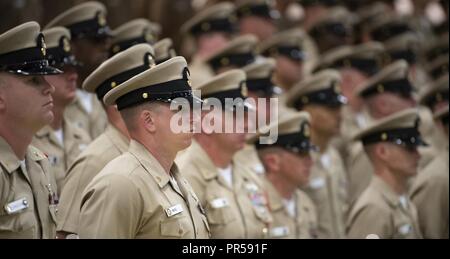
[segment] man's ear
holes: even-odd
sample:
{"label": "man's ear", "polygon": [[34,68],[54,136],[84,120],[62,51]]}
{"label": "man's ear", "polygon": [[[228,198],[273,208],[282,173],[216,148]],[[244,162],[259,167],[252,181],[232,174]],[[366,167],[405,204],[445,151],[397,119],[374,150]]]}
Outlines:
{"label": "man's ear", "polygon": [[266,166],[266,170],[270,172],[278,172],[281,168],[281,158],[279,154],[275,153],[267,153],[262,156],[263,161],[264,165]]}
{"label": "man's ear", "polygon": [[152,133],[156,132],[156,114],[148,110],[144,110],[140,112],[139,119],[139,124],[143,125],[143,129],[144,127],[148,132]]}
{"label": "man's ear", "polygon": [[389,148],[387,148],[386,143],[380,143],[375,146],[375,152],[377,157],[383,161],[387,161],[388,160],[390,155]]}

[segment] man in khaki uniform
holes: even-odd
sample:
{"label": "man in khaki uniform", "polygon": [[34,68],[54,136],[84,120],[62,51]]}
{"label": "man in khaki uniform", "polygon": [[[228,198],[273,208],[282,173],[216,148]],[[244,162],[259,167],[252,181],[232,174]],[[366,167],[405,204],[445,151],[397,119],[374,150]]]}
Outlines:
{"label": "man in khaki uniform", "polygon": [[419,39],[416,32],[406,32],[392,38],[383,43],[385,48],[384,61],[387,65],[398,60],[404,60],[408,62],[409,66],[409,75],[412,82],[414,82],[416,89],[422,87],[426,83],[428,79],[425,71],[419,64],[419,59],[418,52],[419,54],[420,44]]}
{"label": "man in khaki uniform", "polygon": [[447,107],[437,111],[435,114],[435,118],[439,127],[447,136],[440,140],[446,143],[447,148],[432,160],[423,170],[419,171],[418,175],[414,182],[410,192],[411,199],[418,209],[419,222],[420,228],[424,238],[443,239],[449,239],[449,154],[448,150],[449,116],[449,108]]}
{"label": "man in khaki uniform", "polygon": [[349,45],[353,44],[354,40],[354,33],[353,28],[356,21],[356,17],[350,12],[345,8],[341,6],[337,6],[329,9],[326,16],[324,16],[317,20],[315,24],[311,25],[307,32],[314,40],[317,45],[318,51],[322,54],[334,48],[345,45]]}
{"label": "man in khaki uniform", "polygon": [[[246,79],[244,71],[239,70],[230,70],[212,79],[198,88],[201,92],[202,98],[207,105],[214,104],[223,106],[214,108],[208,113],[203,107],[202,119],[206,121],[211,116],[215,117],[214,123],[224,122],[219,130],[206,123],[202,123],[202,133],[195,135],[195,140],[192,145],[179,160],[180,167],[188,178],[206,211],[207,217],[211,228],[212,238],[223,239],[259,239],[268,237],[271,218],[267,205],[267,201],[259,179],[247,168],[233,160],[233,156],[244,147],[246,139],[245,133],[247,125],[238,114],[239,110],[244,114],[244,109],[253,109],[250,105],[243,100],[246,96],[247,89],[244,83]],[[233,133],[224,133],[226,115],[237,126]],[[236,105],[232,107],[225,105],[225,98],[234,98]]]}
{"label": "man in khaki uniform", "polygon": [[[370,120],[367,110],[365,109],[363,99],[359,96],[355,94],[356,90],[369,80],[370,77],[379,72],[382,67],[382,60],[384,49],[382,44],[375,42],[371,42],[355,46],[342,46],[329,51],[321,57],[321,61],[314,70],[329,68],[338,70],[342,78],[342,93],[347,98],[348,104],[342,108],[342,121],[339,136],[333,140],[333,144],[338,150],[344,160],[348,176],[350,201],[354,201],[359,196],[366,186],[360,187],[361,178],[367,175],[361,173],[361,168],[355,167],[353,162],[355,158],[361,155],[361,148],[359,142],[353,142],[351,139],[359,130],[365,127]],[[356,153],[352,150],[359,150]]]}
{"label": "man in khaki uniform", "polygon": [[239,31],[241,35],[251,34],[255,36],[260,40],[265,40],[272,36],[277,30],[277,26],[276,22],[280,19],[280,14],[276,7],[276,0],[237,0],[236,3],[236,8],[235,12],[239,20]]}
{"label": "man in khaki uniform", "polygon": [[176,52],[173,46],[173,41],[169,38],[165,38],[155,43],[153,46],[155,53],[155,58],[156,64],[159,64],[164,62],[176,56]]}
{"label": "man in khaki uniform", "polygon": [[[432,159],[446,149],[447,143],[441,140],[445,138],[445,135],[443,131],[438,129],[433,122],[433,113],[449,105],[449,75],[447,74],[426,85],[421,89],[418,100],[420,105],[421,117],[423,123],[427,123],[428,127],[423,130],[425,140],[433,149],[429,150],[428,157],[428,161]],[[425,160],[424,164],[428,163]]]}
{"label": "man in khaki uniform", "polygon": [[106,115],[102,109],[101,102],[97,100],[95,96],[86,92],[81,89],[81,84],[98,66],[108,58],[111,42],[112,33],[106,22],[106,17],[107,11],[105,6],[99,2],[91,1],[76,6],[66,11],[55,18],[46,25],[46,29],[58,26],[66,27],[71,33],[72,39],[71,43],[73,52],[75,56],[82,64],[78,70],[80,78],[78,84],[79,88],[76,100],[67,109],[65,115],[69,121],[73,122],[88,133],[93,140],[102,133],[106,127],[107,123]]}
{"label": "man in khaki uniform", "polygon": [[269,204],[273,218],[273,222],[269,233],[271,238],[293,238],[304,239],[317,238],[317,215],[315,206],[311,200],[299,187],[308,185],[309,179],[309,174],[313,163],[309,152],[315,148],[310,142],[309,115],[303,112],[282,116],[279,121],[261,129],[259,132],[270,132],[270,128],[278,127],[278,133],[277,139],[272,139],[270,144],[267,145],[260,142],[260,137],[265,135],[260,133],[248,141],[255,145],[266,169],[265,177],[265,183],[267,188]]}
{"label": "man in khaki uniform", "polygon": [[79,237],[85,238],[209,238],[209,226],[200,202],[189,184],[179,172],[177,165],[173,162],[178,152],[191,144],[194,120],[190,119],[190,131],[186,133],[174,133],[169,123],[176,113],[169,107],[172,101],[178,102],[179,97],[192,103],[197,99],[192,93],[189,83],[187,64],[184,58],[176,57],[136,76],[108,92],[104,99],[106,105],[116,104],[124,120],[131,138],[129,150],[109,163],[88,185],[83,193],[79,223]]}
{"label": "man in khaki uniform", "polygon": [[310,113],[311,117],[311,142],[319,148],[319,152],[311,154],[314,163],[311,173],[311,177],[308,186],[303,188],[316,205],[319,218],[318,227],[318,238],[345,238],[345,223],[348,206],[348,184],[347,177],[343,162],[337,150],[331,144],[331,140],[339,134],[341,108],[346,102],[345,97],[341,95],[340,88],[341,78],[339,74],[336,70],[323,70],[302,81],[288,92],[287,106]]}
{"label": "man in khaki uniform", "polygon": [[416,109],[408,109],[374,122],[357,134],[354,138],[362,141],[365,150],[374,166],[375,175],[372,179],[370,184],[352,207],[347,224],[349,238],[380,238],[385,239],[422,238],[418,223],[417,209],[409,199],[407,193],[408,180],[417,173],[419,155],[417,147],[424,144],[418,130],[418,115]]}
{"label": "man in khaki uniform", "polygon": [[377,42],[370,42],[354,46],[349,45],[338,47],[331,50],[322,55],[319,63],[314,70],[318,70],[330,68],[338,70],[342,78],[342,93],[347,99],[348,105],[342,108],[343,123],[341,125],[341,134],[346,143],[358,131],[367,124],[367,120],[364,109],[363,101],[359,96],[355,95],[356,89],[366,82],[372,76],[380,71],[383,67],[383,62],[382,58],[384,53],[384,48],[382,44]]}
{"label": "man in khaki uniform", "polygon": [[[403,60],[399,60],[387,66],[356,89],[355,95],[361,97],[364,101],[365,107],[368,112],[368,123],[374,120],[381,119],[400,111],[410,108],[415,107],[415,102],[412,96],[413,87],[408,75],[408,66],[407,62]],[[348,164],[348,167],[354,180],[352,180],[352,202],[354,202],[368,186],[371,180],[373,173],[373,167],[367,155],[363,150],[363,145],[360,143],[353,143],[349,150],[349,156],[351,159]]]}
{"label": "man in khaki uniform", "polygon": [[[255,36],[251,35],[243,35],[245,36],[240,36],[234,39],[228,43],[222,48],[216,51],[206,59],[206,62],[214,72],[216,76],[217,75],[230,70],[235,69],[242,68],[250,64],[254,63],[257,57],[255,52],[255,48],[258,40]],[[195,88],[197,88],[200,86],[196,85]]]}
{"label": "man in khaki uniform", "polygon": [[133,46],[142,43],[154,44],[157,42],[158,34],[158,25],[149,21],[149,20],[142,18],[138,18],[130,21],[120,26],[112,31],[113,36],[110,51],[110,57],[120,52],[124,51]]}
{"label": "man in khaki uniform", "polygon": [[62,27],[56,27],[42,31],[46,40],[49,63],[53,66],[60,69],[65,72],[60,75],[47,76],[45,79],[56,89],[52,94],[54,104],[52,110],[54,119],[51,123],[36,133],[32,143],[36,147],[42,151],[47,155],[50,162],[52,173],[55,175],[59,193],[62,191],[67,169],[69,168],[76,158],[87,146],[91,141],[90,137],[81,129],[64,117],[65,108],[74,100],[76,94],[78,74],[76,70],[78,63],[71,52],[70,41],[70,32],[66,29]]}
{"label": "man in khaki uniform", "polygon": [[51,67],[46,59],[46,48],[43,36],[40,32],[40,26],[35,22],[30,22],[18,26],[0,35],[0,239],[7,238],[19,238],[28,239],[45,238],[49,239],[55,238],[56,208],[58,203],[57,188],[54,175],[50,172],[47,158],[42,152],[30,145],[34,134],[41,128],[50,123],[53,118],[51,93],[55,90],[52,86],[46,82],[43,76],[62,73],[58,69]]}
{"label": "man in khaki uniform", "polygon": [[[72,167],[68,170],[64,189],[61,194],[61,204],[59,208],[58,223],[57,229],[59,237],[63,238],[70,234],[77,234],[78,232],[80,206],[83,192],[88,183],[103,169],[105,165],[128,150],[129,142],[129,134],[120,114],[115,106],[105,106],[105,111],[108,116],[109,124],[105,132],[89,145],[85,151],[77,158]],[[105,62],[88,77],[83,84],[83,88],[88,92],[93,93],[101,100],[105,95],[108,92],[132,77],[153,67],[155,63],[154,58],[154,50],[150,45],[143,43],[132,47],[114,56]],[[76,236],[72,235],[69,238]]]}
{"label": "man in khaki uniform", "polygon": [[274,58],[276,62],[276,65],[274,71],[274,82],[286,92],[290,90],[292,86],[301,81],[304,77],[310,73],[313,64],[317,58],[317,50],[313,41],[302,29],[292,29],[281,32],[274,35],[270,38],[261,42],[258,46],[258,53],[264,56]]}
{"label": "man in khaki uniform", "polygon": [[218,50],[224,47],[230,41],[233,34],[236,33],[237,27],[237,18],[234,13],[234,4],[227,2],[223,2],[207,8],[201,11],[183,25],[180,32],[185,36],[185,40],[190,40],[194,41],[195,51],[189,66],[192,74],[192,82],[195,87],[211,79],[215,74],[205,62],[208,57]]}
{"label": "man in khaki uniform", "polygon": [[[275,120],[277,109],[271,109],[270,104],[271,98],[280,92],[279,87],[275,86],[272,79],[273,71],[276,62],[272,59],[261,58],[259,61],[246,66],[242,69],[246,74],[246,83],[248,90],[248,95],[255,103],[256,113],[255,130],[262,126],[267,126],[270,122]],[[259,158],[254,145],[247,144],[247,145],[235,155],[233,159],[239,163],[246,166],[257,175],[262,176],[265,172],[264,167]],[[264,100],[264,104],[258,101]],[[262,121],[262,125],[258,124]]]}
{"label": "man in khaki uniform", "polygon": [[318,20],[323,19],[328,13],[331,8],[337,5],[339,5],[339,1],[321,0],[315,0],[311,1],[307,0],[297,0],[296,2],[300,4],[304,11],[304,15],[302,21],[302,27],[308,30],[312,25],[316,24]]}

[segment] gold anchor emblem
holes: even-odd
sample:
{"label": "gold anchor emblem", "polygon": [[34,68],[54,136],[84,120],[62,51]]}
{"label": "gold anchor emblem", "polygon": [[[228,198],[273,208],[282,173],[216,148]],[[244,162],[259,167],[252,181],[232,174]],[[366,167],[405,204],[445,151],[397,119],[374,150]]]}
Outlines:
{"label": "gold anchor emblem", "polygon": [[104,26],[106,25],[106,19],[104,14],[103,13],[99,13],[98,16],[98,24],[103,27]]}
{"label": "gold anchor emblem", "polygon": [[147,32],[146,30],[145,35],[144,37],[147,42],[150,43],[154,41],[154,38],[152,33],[148,31]]}
{"label": "gold anchor emblem", "polygon": [[43,56],[46,56],[47,52],[46,49],[46,45],[45,41],[43,37],[40,38],[41,52]]}
{"label": "gold anchor emblem", "polygon": [[308,123],[305,123],[304,126],[303,132],[304,136],[308,138],[309,136],[310,138],[310,128]]}
{"label": "gold anchor emblem", "polygon": [[71,48],[69,41],[65,36],[63,39],[63,50],[66,52],[70,52]]}
{"label": "gold anchor emblem", "polygon": [[246,85],[244,84],[241,89],[241,94],[245,97],[249,96],[248,95],[248,89]]}

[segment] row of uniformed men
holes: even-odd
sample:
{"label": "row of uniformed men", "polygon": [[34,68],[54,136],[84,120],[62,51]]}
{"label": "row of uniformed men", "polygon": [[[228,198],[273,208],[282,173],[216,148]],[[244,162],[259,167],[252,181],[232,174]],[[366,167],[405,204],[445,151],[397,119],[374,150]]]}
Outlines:
{"label": "row of uniformed men", "polygon": [[[215,75],[234,68],[241,68],[247,72],[248,79],[270,78],[252,75],[251,68],[267,61],[262,56],[273,58],[275,65],[267,71],[274,70],[272,79],[285,93],[279,96],[281,113],[288,113],[287,107],[309,112],[312,120],[312,141],[321,151],[313,154],[313,166],[309,182],[305,188],[318,210],[318,227],[319,237],[337,238],[346,236],[355,221],[350,210],[371,182],[375,170],[360,141],[353,141],[354,135],[377,121],[409,108],[418,108],[421,120],[420,131],[429,146],[418,148],[421,156],[418,168],[420,172],[411,189],[407,188],[398,191],[397,195],[406,197],[411,193],[418,208],[420,228],[426,238],[448,238],[448,181],[439,179],[448,179],[448,141],[447,132],[436,125],[433,116],[448,106],[448,26],[445,31],[446,22],[429,37],[425,45],[420,39],[421,32],[414,24],[415,17],[401,17],[385,4],[376,3],[369,13],[361,14],[359,23],[355,21],[354,14],[343,8],[328,7],[337,1],[319,1],[306,2],[306,16],[314,16],[308,26],[304,26],[308,33],[300,29],[294,29],[267,36],[261,33],[267,23],[274,22],[270,6],[261,7],[221,4],[205,9],[185,24],[181,31],[196,40],[197,50],[191,65],[194,85],[198,85]],[[246,164],[256,173],[264,173],[264,163],[250,147],[236,155],[236,159]],[[251,96],[267,98],[279,92],[269,83],[264,88],[261,80],[247,80]],[[241,32],[254,34],[257,38],[247,35],[234,38],[231,28],[235,28],[233,15],[236,11],[238,15]],[[415,232],[412,224],[406,223],[405,232],[399,235],[400,227],[391,227],[395,233],[383,233],[382,237],[409,235]],[[333,98],[331,92],[336,82],[347,100],[347,105],[342,107],[343,97]],[[332,69],[339,74],[339,78],[324,80],[324,69]],[[380,217],[388,222],[396,222],[402,215],[391,214]],[[358,224],[357,231],[373,233],[368,224]],[[355,45],[355,27],[361,27],[360,44]],[[414,174],[413,166],[401,170]],[[393,174],[404,180],[397,168]],[[268,1],[243,1],[262,4]],[[213,43],[220,46],[216,48],[210,48]]]}
{"label": "row of uniformed men", "polygon": [[[211,226],[218,227],[219,225],[222,229],[218,232],[225,234],[223,237],[258,237],[244,233],[249,232],[252,224],[243,221],[244,216],[239,217],[239,212],[246,214],[242,208],[251,209],[253,205],[255,216],[261,223],[268,224],[270,221],[266,210],[262,207],[267,206],[267,200],[261,197],[253,185],[245,185],[248,192],[252,206],[238,205],[239,201],[235,204],[230,205],[230,200],[233,200],[233,196],[227,198],[225,193],[218,194],[216,193],[209,194],[206,190],[213,187],[206,188],[199,177],[198,171],[209,171],[208,167],[212,172],[216,170],[216,174],[205,175],[206,179],[212,180],[210,178],[218,179],[224,187],[230,187],[230,182],[234,185],[240,183],[235,178],[239,167],[237,161],[232,167],[228,167],[230,164],[230,160],[243,143],[243,136],[235,136],[235,140],[231,136],[228,140],[223,136],[214,136],[218,139],[202,136],[202,134],[196,137],[196,141],[199,145],[194,144],[191,148],[195,150],[186,152],[186,155],[180,160],[183,165],[183,161],[197,160],[201,161],[209,156],[214,162],[209,164],[204,164],[200,161],[198,167],[187,170],[187,172],[193,173],[192,180],[189,179],[191,183],[196,187],[195,190],[200,197],[205,195],[210,199],[200,198],[209,202],[203,202],[206,207],[211,206],[206,210],[209,212],[208,216],[208,220]],[[338,176],[339,172],[335,174],[331,174],[335,180],[330,180],[325,177],[316,177],[310,183],[310,187],[317,190],[310,193],[311,197],[316,201],[316,205],[320,205],[319,212],[329,212],[327,213],[319,213],[319,216],[322,216],[320,222],[324,222],[318,226],[320,226],[317,232],[314,221],[314,214],[314,209],[311,205],[306,196],[298,195],[293,195],[289,192],[285,193],[281,192],[284,199],[279,198],[272,202],[275,205],[271,206],[272,211],[274,208],[279,209],[281,214],[288,218],[292,218],[299,217],[299,221],[302,222],[306,221],[311,223],[303,226],[307,230],[295,230],[295,227],[288,228],[285,223],[278,227],[271,228],[271,231],[266,227],[259,226],[253,230],[259,233],[270,232],[272,237],[283,236],[294,233],[298,233],[297,237],[302,236],[315,236],[319,232],[319,237],[343,237],[345,230],[343,228],[343,224],[338,224],[334,222],[343,222],[344,218],[339,212],[341,209],[345,212],[344,208],[333,208],[333,206],[346,204],[332,199],[340,199],[345,200],[345,193],[342,193],[340,196],[331,194],[328,192],[345,189],[338,186],[340,185],[339,178],[344,180],[345,176]],[[102,167],[113,158],[124,152],[126,148],[128,140],[122,136],[128,136],[127,129],[120,119],[116,110],[112,109],[108,113],[109,107],[106,107],[109,120],[114,127],[109,127],[104,136],[96,140],[97,145],[93,145],[91,146],[104,147],[97,151],[96,148],[90,148],[96,155],[89,154],[89,149],[79,158],[70,171],[68,179],[73,176],[74,180],[69,180],[66,182],[73,182],[73,185],[69,184],[72,188],[67,187],[68,191],[67,199],[71,199],[71,202],[64,202],[64,191],[62,196],[60,212],[66,210],[65,206],[72,206],[77,214],[79,202],[81,198],[80,194],[84,188],[94,175],[98,173]],[[330,71],[327,72],[319,73],[316,77],[318,78],[311,78],[311,81],[306,80],[297,90],[293,91],[294,99],[287,102],[291,102],[290,106],[294,107],[299,106],[302,110],[304,105],[310,107],[303,109],[310,112],[315,117],[317,117],[318,111],[314,112],[312,105],[305,105],[307,104],[322,104],[321,106],[337,107],[342,102],[342,98],[339,93],[335,91],[335,85],[339,80],[339,75]],[[123,68],[115,63],[109,67],[108,64],[114,60],[112,59],[101,66],[96,72],[101,74],[103,70],[111,70],[114,66],[120,71],[106,75],[100,76],[94,72],[90,79],[94,81],[93,86],[89,86],[90,81],[86,80],[84,85],[86,90],[96,93],[99,98],[102,99],[108,89],[116,86],[136,73],[141,72],[152,65],[151,57],[149,62],[149,58],[153,55],[146,55],[144,59],[145,65],[138,68],[132,66],[125,68]],[[253,73],[253,80],[248,80],[247,83],[251,92],[256,96],[269,96],[275,91],[273,85],[270,81],[269,74],[273,67],[273,61],[269,60],[260,63],[258,62],[252,66],[248,66],[246,70],[249,79]],[[266,176],[275,186],[280,185],[277,189],[282,190],[288,189],[284,185],[279,182],[283,182],[283,177],[281,177],[277,174],[269,173],[273,165],[270,161],[273,156],[268,155],[269,159],[266,161],[262,157],[266,171]],[[288,138],[281,146],[285,145],[286,149],[294,152],[307,157],[305,150],[300,147],[305,147],[303,142]],[[330,161],[330,156],[320,155],[320,162],[325,168],[324,172],[331,168],[340,168],[335,160]],[[239,67],[240,63],[236,64],[233,56],[235,53],[226,53],[226,51],[221,51],[230,56],[223,55],[224,56],[234,62],[221,62],[218,67],[234,66]],[[67,229],[61,228],[62,231],[70,233],[79,233],[75,230],[79,225],[68,220],[66,221]],[[292,164],[284,160],[280,164],[285,166],[284,170],[276,169],[275,172],[284,172],[286,175],[290,170],[292,173]],[[234,223],[242,226],[246,226],[250,229],[240,228],[242,232],[238,236],[238,231],[236,227],[230,228],[227,227],[228,223],[232,222],[240,218],[242,219]],[[231,74],[222,76],[226,79],[220,78],[216,78],[219,82],[223,80],[228,81],[232,78],[239,78],[239,73],[236,72]],[[307,175],[305,179],[297,179],[291,182],[297,187],[300,180],[303,184],[301,185],[308,185]],[[405,71],[405,64],[397,64],[397,68],[388,70],[388,71],[397,70]],[[98,16],[99,13],[95,13],[93,20],[98,22],[98,24],[103,23],[101,17]],[[67,44],[62,40],[60,40],[62,52],[67,52]],[[99,217],[97,222],[92,222],[95,226],[100,227],[100,223],[104,221],[104,218]],[[225,150],[223,149],[223,145],[231,145],[229,148],[229,154],[224,156]],[[236,236],[229,234],[222,230],[223,228],[228,229],[233,229],[233,231]],[[341,54],[341,57],[335,58],[349,59],[351,55],[355,55],[351,53],[352,54]],[[262,167],[261,164],[255,163],[255,165],[251,168],[260,171]],[[112,146],[116,147],[116,153],[109,155],[104,151],[112,151]],[[203,155],[205,156],[195,157],[203,152],[199,151],[194,151],[197,149],[205,149],[206,154]],[[278,156],[283,153],[279,150],[276,152],[263,152],[264,155],[274,153]],[[217,142],[217,145],[221,147],[219,154],[217,154],[217,147],[215,149],[213,142]],[[396,89],[395,85],[390,87],[387,85],[386,91],[392,91]],[[205,88],[201,86],[198,88],[202,89],[203,94],[207,93],[208,86]],[[213,87],[221,88],[219,84],[213,80]],[[178,208],[168,208],[175,210],[176,214],[181,213],[178,205]],[[238,47],[228,47],[232,52],[234,48],[239,49],[240,44],[234,44]],[[121,132],[120,137],[115,137],[112,135],[115,130],[115,133]],[[387,75],[382,75],[380,80],[389,81],[385,77]],[[241,210],[236,210],[232,216],[232,208],[241,208]],[[248,152],[257,158],[255,160],[259,159],[252,150]],[[121,143],[111,143],[113,142],[117,142],[118,139],[126,140]],[[396,72],[398,78],[403,76],[401,72]],[[323,143],[322,149],[323,148],[327,149],[327,143]],[[305,166],[304,173],[309,171],[308,166]],[[104,203],[98,203],[94,206],[104,206]],[[110,226],[107,226],[112,228],[111,231],[121,231]],[[410,234],[414,232],[411,228],[406,234]],[[114,73],[118,73],[117,77],[111,78]],[[316,143],[319,147],[321,144],[317,138]],[[113,233],[107,232],[111,237],[115,237]],[[346,68],[351,67],[351,63],[349,66],[347,59]],[[217,167],[222,168],[217,175]],[[106,210],[105,215],[111,215],[111,213]],[[382,237],[392,237],[383,233]],[[374,87],[368,84],[367,89],[373,88]],[[296,178],[302,173],[297,171]],[[295,200],[301,203],[296,206]],[[135,101],[127,101],[134,105]],[[66,216],[62,215],[61,217],[64,221]],[[74,13],[69,12],[68,11],[70,17]],[[306,212],[300,211],[302,207]],[[304,198],[297,198],[297,196],[306,197]],[[384,74],[389,74],[392,72],[385,72]],[[372,96],[375,94],[369,94],[366,96]],[[104,159],[104,163],[98,162]],[[302,164],[308,164],[304,160]],[[130,218],[130,224],[134,221]],[[249,53],[237,53],[240,54],[251,54]],[[241,42],[247,42],[249,41],[241,40]],[[127,54],[129,60],[131,55]],[[91,167],[93,173],[89,172]],[[250,214],[253,215],[252,210],[250,210]],[[248,156],[242,156],[247,159],[248,159]],[[217,187],[213,190],[220,190]],[[69,20],[63,16],[64,20]],[[224,57],[220,57],[220,62]],[[97,28],[99,32],[103,31]],[[293,53],[292,50],[287,53]],[[117,64],[123,63],[123,61],[119,62]],[[289,179],[287,174],[285,178]],[[202,187],[207,189],[203,191]],[[103,142],[98,143],[101,139]],[[290,35],[294,33],[286,34],[286,35]],[[108,81],[104,79],[108,77]],[[103,194],[99,194],[101,198]],[[281,206],[283,202],[285,206]],[[386,220],[390,219],[386,216]],[[206,170],[201,169],[206,167]],[[222,55],[220,52],[218,56]],[[100,83],[102,87],[98,86]],[[81,9],[73,8],[77,10]],[[101,77],[99,79],[95,77]],[[110,134],[108,135],[108,129]],[[324,139],[326,136],[324,133]],[[285,156],[283,159],[287,159]],[[319,163],[313,163],[316,165]],[[272,201],[274,199],[268,199]],[[113,217],[111,220],[115,220]],[[181,190],[182,188],[177,187]],[[248,59],[248,57],[243,57]],[[55,82],[54,84],[58,86]],[[73,198],[78,196],[78,198]],[[73,213],[68,214],[73,215]],[[288,222],[284,220],[283,222]],[[236,189],[240,190],[241,188]]]}

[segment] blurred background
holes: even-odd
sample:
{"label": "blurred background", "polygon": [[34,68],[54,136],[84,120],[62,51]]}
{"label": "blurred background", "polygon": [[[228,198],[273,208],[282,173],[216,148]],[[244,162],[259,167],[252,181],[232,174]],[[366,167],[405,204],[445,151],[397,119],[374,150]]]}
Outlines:
{"label": "blurred background", "polygon": [[[158,23],[162,26],[162,30],[160,38],[171,37],[174,41],[175,49],[180,53],[184,54],[189,58],[189,54],[180,49],[182,42],[179,32],[181,25],[190,18],[198,11],[206,7],[221,2],[225,2],[222,0],[100,0],[108,9],[108,19],[109,23],[113,29],[122,24],[134,18],[142,17]],[[88,1],[86,0],[0,0],[0,33],[22,23],[33,20],[39,23],[43,26],[48,22],[59,14],[73,6]],[[393,5],[399,14],[412,15],[424,17],[425,15],[433,24],[439,24],[445,22],[445,13],[442,7],[442,1],[435,0],[384,0],[380,1]],[[302,6],[295,0],[276,0],[276,6],[284,18],[280,22],[279,27],[280,31],[297,25],[301,24],[303,16]],[[353,0],[348,2],[362,3],[371,2],[371,0]],[[237,2],[232,0],[227,2]]]}

